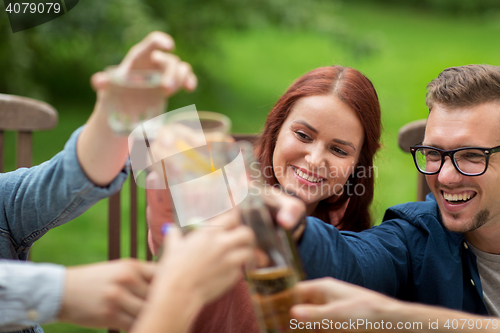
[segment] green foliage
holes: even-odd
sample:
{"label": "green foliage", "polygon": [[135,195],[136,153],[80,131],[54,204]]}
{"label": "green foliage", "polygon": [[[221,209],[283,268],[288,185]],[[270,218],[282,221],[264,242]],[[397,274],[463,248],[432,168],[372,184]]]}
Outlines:
{"label": "green foliage", "polygon": [[[77,7],[61,17],[46,24],[14,34],[10,30],[7,20],[0,20],[0,60],[4,69],[0,79],[0,91],[52,101],[70,101],[77,100],[81,103],[92,103],[94,95],[89,86],[89,77],[106,66],[118,63],[129,48],[153,30],[166,31],[176,38],[178,54],[193,65],[201,82],[217,82],[217,78],[210,74],[204,60],[208,53],[213,54],[218,52],[214,42],[216,32],[226,30],[239,31],[274,26],[290,31],[308,30],[328,35],[331,39],[344,44],[353,51],[353,55],[362,57],[371,54],[377,49],[373,41],[351,38],[348,30],[335,16],[337,0],[311,0],[306,2],[299,0],[209,0],[164,1],[160,0],[122,0],[118,1],[80,1]],[[213,94],[213,89],[201,88],[193,98],[210,98]]]}
{"label": "green foliage", "polygon": [[485,14],[495,11],[500,11],[500,2],[497,0],[354,0],[355,2],[364,3],[368,3],[396,6],[404,6],[428,10],[442,13],[446,13],[455,15]]}
{"label": "green foliage", "polygon": [[4,71],[0,79],[0,91],[38,98],[44,97],[50,100],[93,100],[94,96],[89,86],[90,75],[108,65],[118,63],[129,47],[153,30],[163,30],[165,25],[150,19],[150,8],[139,1],[129,0],[120,1],[83,1],[72,11],[53,21],[28,30],[13,34],[6,20],[0,23],[0,40],[4,41],[0,46],[0,57]]}

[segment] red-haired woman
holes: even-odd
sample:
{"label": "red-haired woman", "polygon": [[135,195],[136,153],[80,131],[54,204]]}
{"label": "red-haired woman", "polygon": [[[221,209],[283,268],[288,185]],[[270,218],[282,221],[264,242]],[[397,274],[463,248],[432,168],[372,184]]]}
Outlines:
{"label": "red-haired woman", "polygon": [[307,203],[308,215],[317,217],[326,222],[331,223],[341,230],[360,231],[369,228],[371,224],[369,206],[373,198],[374,187],[373,168],[373,157],[380,146],[379,142],[381,131],[380,108],[377,95],[372,84],[365,76],[355,69],[338,66],[317,68],[297,79],[276,104],[269,114],[262,134],[256,145],[256,152],[266,181],[271,185],[279,185],[295,193]]}
{"label": "red-haired woman", "polygon": [[[308,215],[317,217],[341,230],[360,231],[371,227],[369,208],[374,193],[373,158],[380,145],[381,123],[380,106],[376,92],[371,82],[356,69],[338,66],[317,68],[297,79],[279,100],[268,115],[263,131],[256,144],[255,149],[265,179],[271,185],[279,186],[301,198],[305,202]],[[222,297],[206,307],[198,317],[191,332],[208,333],[259,332],[248,291],[243,278],[236,286]],[[169,205],[168,191],[149,191],[148,195],[150,234],[150,242],[154,252],[161,243],[161,224],[174,218]]]}

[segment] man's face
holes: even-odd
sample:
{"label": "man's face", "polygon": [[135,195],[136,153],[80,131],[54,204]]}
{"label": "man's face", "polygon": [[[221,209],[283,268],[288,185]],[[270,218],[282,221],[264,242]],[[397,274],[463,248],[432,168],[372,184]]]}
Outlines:
{"label": "man's face", "polygon": [[[440,209],[444,226],[451,231],[466,233],[484,226],[489,227],[500,226],[500,152],[490,156],[488,168],[485,174],[473,177],[461,175],[455,168],[450,158],[446,157],[441,170],[437,175],[426,176],[430,188],[436,199]],[[464,147],[481,147],[490,148],[500,145],[500,102],[488,102],[476,106],[452,109],[448,109],[440,105],[435,105],[429,115],[423,145],[431,146],[448,150]],[[471,199],[459,201],[453,201],[453,194]]]}

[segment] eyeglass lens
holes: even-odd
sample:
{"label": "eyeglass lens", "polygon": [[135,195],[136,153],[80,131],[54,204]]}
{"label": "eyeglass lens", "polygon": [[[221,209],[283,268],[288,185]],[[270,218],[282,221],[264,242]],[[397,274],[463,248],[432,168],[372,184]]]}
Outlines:
{"label": "eyeglass lens", "polygon": [[[462,172],[468,174],[479,174],[486,170],[486,157],[484,151],[477,149],[466,149],[455,152],[454,157],[455,163]],[[418,148],[415,154],[418,168],[424,172],[433,173],[438,171],[441,166],[442,161],[441,152],[437,150],[428,148]]]}

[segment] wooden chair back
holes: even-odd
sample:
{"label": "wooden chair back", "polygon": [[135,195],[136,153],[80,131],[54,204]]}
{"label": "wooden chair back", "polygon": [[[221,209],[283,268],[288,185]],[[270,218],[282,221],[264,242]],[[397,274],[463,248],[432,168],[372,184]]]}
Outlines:
{"label": "wooden chair back", "polygon": [[[398,137],[398,143],[400,148],[404,151],[408,153],[410,152],[410,146],[421,143],[424,137],[426,123],[427,119],[423,119],[408,123],[399,130]],[[417,201],[424,201],[427,194],[431,192],[424,175],[417,171],[418,175],[417,184]]]}
{"label": "wooden chair back", "polygon": [[25,167],[30,167],[32,164],[32,133],[35,131],[52,129],[57,125],[58,119],[57,111],[50,104],[29,98],[11,95],[0,94],[0,172],[4,172],[5,131],[12,131],[16,132],[17,139],[16,152],[16,168]]}

